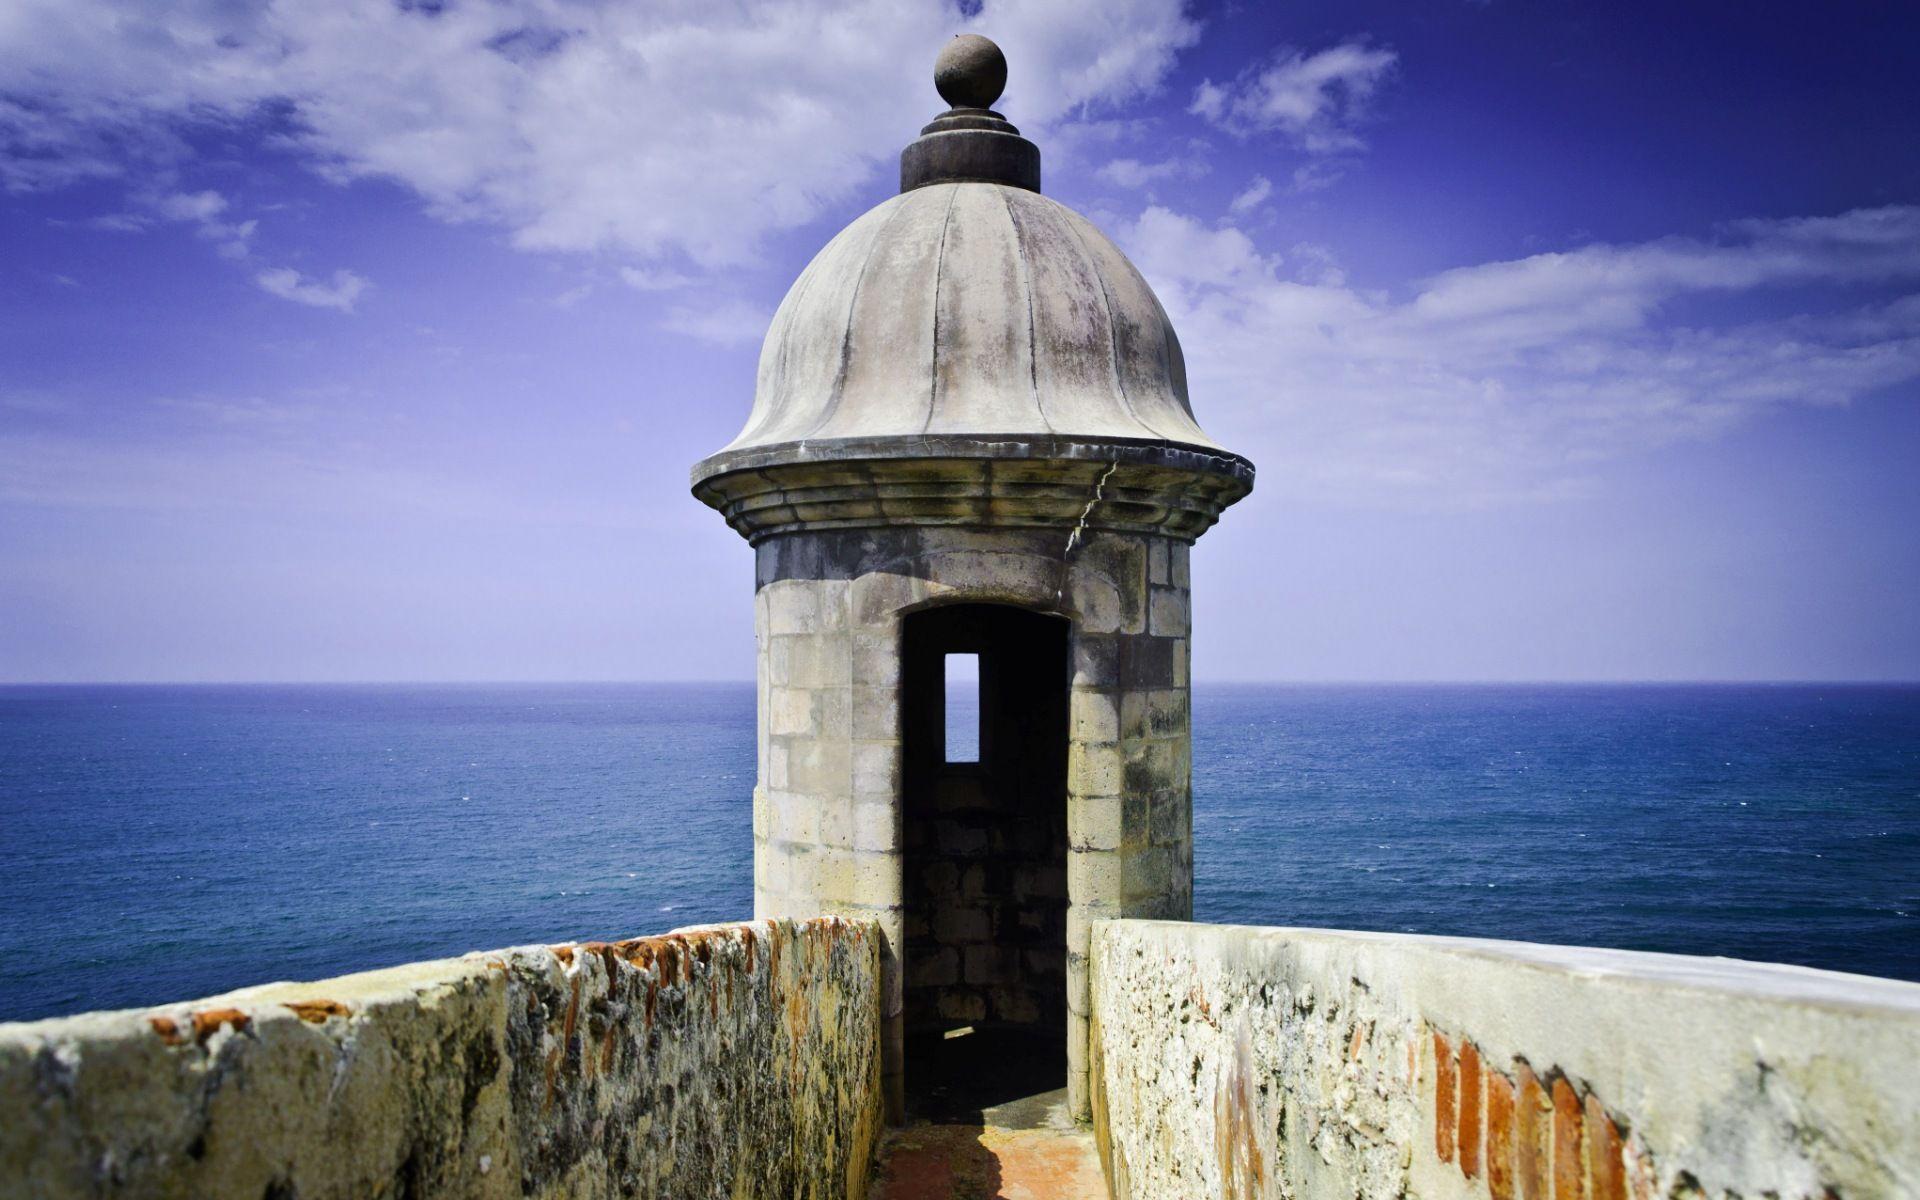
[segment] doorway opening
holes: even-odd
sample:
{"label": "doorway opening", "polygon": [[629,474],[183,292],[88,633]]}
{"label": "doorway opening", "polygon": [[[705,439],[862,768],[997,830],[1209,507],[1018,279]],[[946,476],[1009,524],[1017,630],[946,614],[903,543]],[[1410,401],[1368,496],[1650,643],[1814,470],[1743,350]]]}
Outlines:
{"label": "doorway opening", "polygon": [[909,1106],[918,1116],[945,1120],[1065,1085],[1067,854],[1066,790],[1070,622],[1063,618],[1001,605],[965,603],[909,614],[904,621],[902,655],[906,1083]]}

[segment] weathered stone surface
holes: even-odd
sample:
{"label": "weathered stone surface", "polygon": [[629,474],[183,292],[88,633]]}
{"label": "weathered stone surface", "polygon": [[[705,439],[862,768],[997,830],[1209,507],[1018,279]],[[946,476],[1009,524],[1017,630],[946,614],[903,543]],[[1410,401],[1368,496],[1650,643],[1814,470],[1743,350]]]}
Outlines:
{"label": "weathered stone surface", "polygon": [[1667,1197],[1791,1198],[1920,1196],[1920,986],[1799,968],[1606,950],[1298,929],[1258,929],[1126,920],[1097,922],[1091,934],[1091,1034],[1096,1129],[1114,1200],[1288,1196],[1303,1200],[1497,1197],[1614,1200]]}
{"label": "weathered stone surface", "polygon": [[804,270],[776,313],[764,344],[752,413],[729,452],[796,442],[951,433],[1144,440],[1218,449],[1192,418],[1178,338],[1149,285],[1115,245],[1083,216],[1033,190],[984,182],[947,182],[916,188],[882,202],[839,233]]}
{"label": "weathered stone surface", "polygon": [[960,181],[991,183],[1038,193],[1041,185],[1041,157],[1037,146],[1019,135],[1019,130],[999,114],[983,108],[957,110],[944,115],[922,129],[922,136],[902,150],[899,175],[901,191]]}
{"label": "weathered stone surface", "polygon": [[[889,990],[900,990],[905,904],[901,649],[903,621],[932,604],[994,602],[1055,613],[1072,621],[1068,655],[1074,684],[1068,694],[1065,870],[1034,874],[1022,894],[1067,898],[1066,993],[1085,994],[1084,915],[1185,917],[1191,910],[1190,717],[1184,665],[1186,590],[1172,580],[1184,577],[1185,543],[1158,535],[1089,531],[893,527],[867,531],[835,530],[771,537],[759,545],[757,611],[764,612],[760,788],[756,790],[756,915],[799,917],[821,912],[875,916],[883,922]],[[952,946],[1004,942],[1010,931],[988,926],[964,878],[925,880],[952,910],[918,929]],[[993,851],[991,838],[956,792],[922,835],[957,858],[972,854],[1017,867],[1018,857]],[[1026,1011],[1024,1002],[980,994],[950,1006],[957,1015]],[[1086,1113],[1085,1078],[1069,1074],[1074,1111]],[[1162,635],[1149,631],[1155,593],[1163,610]],[[1089,597],[1105,607],[1098,621],[1077,605]],[[897,1089],[905,1071],[896,1056],[888,1070]]]}
{"label": "weathered stone surface", "polygon": [[271,984],[189,1004],[0,1027],[0,1193],[8,1196],[233,1198],[482,1197],[834,1197],[863,1195],[880,1122],[880,943],[874,923],[826,919],[697,928],[632,941],[518,948],[304,984]]}
{"label": "weathered stone surface", "polygon": [[[1086,995],[1085,927],[1092,916],[1186,917],[1192,905],[1188,666],[1190,544],[1253,487],[1253,465],[1210,440],[1193,417],[1180,342],[1150,286],[1119,250],[1081,215],[1039,194],[1039,152],[987,105],[1000,86],[991,43],[974,37],[949,48],[949,95],[969,102],[935,119],[902,157],[903,192],[857,218],[814,257],[784,298],[764,341],[751,412],[735,441],[693,467],[693,491],[756,548],[759,738],[755,808],[755,915],[872,914],[881,924],[887,1006],[885,1082],[891,1116],[904,1113],[904,1021],[940,1033],[926,1014],[1065,1027],[1070,1111],[1087,1112],[1085,1013],[1061,1002]],[[981,656],[981,759],[970,772],[945,759],[930,671],[950,653]],[[903,983],[902,959],[930,946],[933,957]]]}
{"label": "weathered stone surface", "polygon": [[996,43],[981,35],[968,33],[954,36],[941,50],[935,61],[934,80],[937,92],[955,108],[990,108],[1004,90],[1008,73],[1007,61]]}
{"label": "weathered stone surface", "polygon": [[1251,491],[1254,469],[1235,455],[1172,445],[1035,436],[903,435],[891,437],[807,441],[718,453],[697,467],[696,496],[722,513],[731,526],[756,545],[775,535],[812,530],[881,528],[916,524],[980,529],[1085,528],[1172,535],[1190,541],[1215,524],[1222,510]]}

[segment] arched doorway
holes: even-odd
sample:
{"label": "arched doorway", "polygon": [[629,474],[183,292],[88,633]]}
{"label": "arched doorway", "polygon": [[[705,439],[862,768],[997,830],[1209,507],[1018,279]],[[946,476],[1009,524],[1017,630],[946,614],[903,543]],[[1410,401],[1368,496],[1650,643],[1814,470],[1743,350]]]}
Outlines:
{"label": "arched doorway", "polygon": [[[946,1116],[1063,1087],[1066,1069],[1067,763],[1070,624],[1066,619],[1003,605],[959,604],[908,614],[903,627],[902,688],[905,949],[903,994],[909,1107],[921,1115]],[[969,655],[978,669],[960,670]]]}

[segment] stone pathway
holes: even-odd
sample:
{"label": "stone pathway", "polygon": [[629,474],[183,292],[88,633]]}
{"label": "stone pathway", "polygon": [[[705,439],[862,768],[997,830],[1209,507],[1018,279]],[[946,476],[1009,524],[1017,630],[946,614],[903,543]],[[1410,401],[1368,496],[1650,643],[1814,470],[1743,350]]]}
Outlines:
{"label": "stone pathway", "polygon": [[1106,1192],[1091,1131],[1068,1118],[1063,1089],[982,1109],[977,1119],[958,1118],[944,1122],[919,1121],[888,1133],[883,1144],[876,1188],[871,1194],[878,1200],[1105,1200]]}

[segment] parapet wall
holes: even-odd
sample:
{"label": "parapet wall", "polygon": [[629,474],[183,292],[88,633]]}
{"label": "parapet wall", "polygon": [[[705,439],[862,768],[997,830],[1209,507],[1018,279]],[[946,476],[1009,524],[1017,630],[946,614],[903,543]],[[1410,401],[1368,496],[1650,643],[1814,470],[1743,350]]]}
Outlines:
{"label": "parapet wall", "polygon": [[1113,1200],[1276,1197],[1573,1200],[1869,1198],[1920,1196],[1920,986],[1785,966],[1476,940],[1121,920],[1096,924],[1091,941],[1092,1068],[1096,1130]]}
{"label": "parapet wall", "polygon": [[270,984],[195,1003],[0,1027],[0,1195],[55,1198],[120,1196],[271,1200],[365,1197],[862,1197],[881,1121],[879,936],[875,924],[828,918],[695,928],[631,941],[517,948],[303,984]]}

